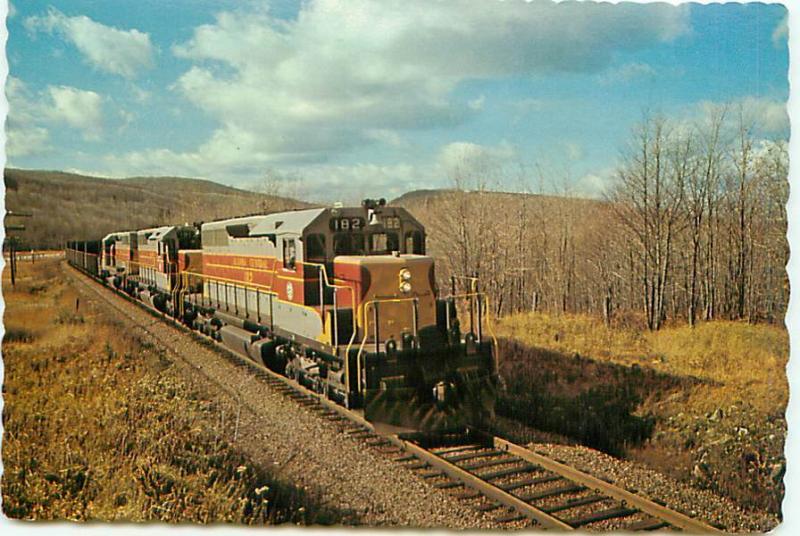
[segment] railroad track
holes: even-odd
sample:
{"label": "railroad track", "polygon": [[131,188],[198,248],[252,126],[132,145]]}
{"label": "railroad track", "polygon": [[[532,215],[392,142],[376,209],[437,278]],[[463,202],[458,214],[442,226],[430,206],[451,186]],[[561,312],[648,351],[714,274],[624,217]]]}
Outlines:
{"label": "railroad track", "polygon": [[[237,367],[252,372],[254,376],[293,401],[338,426],[345,435],[380,451],[419,475],[436,488],[448,491],[477,510],[493,517],[494,521],[538,528],[563,530],[586,529],[609,529],[629,531],[644,531],[662,529],[683,530],[694,533],[719,533],[723,531],[639,494],[583,472],[557,460],[497,437],[477,432],[465,436],[433,438],[419,435],[382,435],[357,412],[346,409],[297,383],[235,353],[179,323],[169,320],[169,324],[207,345],[212,344],[222,356]],[[154,315],[167,318],[138,301],[98,283],[89,283],[97,278],[70,267],[75,281],[83,285],[176,357],[237,401],[239,396],[231,388],[211,377],[198,365],[162,341],[148,329],[148,325],[124,309],[113,297],[121,297]],[[243,405],[247,411],[257,415],[257,409]]]}

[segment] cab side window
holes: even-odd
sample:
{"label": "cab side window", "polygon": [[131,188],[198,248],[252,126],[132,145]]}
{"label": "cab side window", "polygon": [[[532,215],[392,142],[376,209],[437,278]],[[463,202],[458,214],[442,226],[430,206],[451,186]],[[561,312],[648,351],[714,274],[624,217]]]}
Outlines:
{"label": "cab side window", "polygon": [[283,239],[283,255],[284,267],[285,269],[294,270],[296,269],[296,243],[295,239]]}
{"label": "cab side window", "polygon": [[324,263],[326,259],[326,242],[324,234],[309,234],[305,241],[305,260],[309,262]]}

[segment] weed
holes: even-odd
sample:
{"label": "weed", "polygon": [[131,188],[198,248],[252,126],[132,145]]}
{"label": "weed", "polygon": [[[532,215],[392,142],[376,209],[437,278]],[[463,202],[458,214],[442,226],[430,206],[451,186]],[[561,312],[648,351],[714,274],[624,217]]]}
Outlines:
{"label": "weed", "polygon": [[[319,499],[253,464],[249,458],[213,434],[220,414],[191,392],[168,367],[165,356],[101,317],[92,316],[75,323],[75,315],[43,313],[75,302],[75,293],[56,278],[40,296],[19,292],[7,295],[7,337],[30,344],[4,347],[5,371],[3,420],[5,431],[3,446],[2,507],[8,517],[19,519],[42,519],[225,522],[252,524],[329,524],[358,521],[349,514],[322,505]],[[19,324],[37,316],[43,329],[36,337]],[[53,267],[43,260],[30,270],[49,270]],[[79,367],[61,365],[74,360],[81,362]]]}
{"label": "weed", "polygon": [[608,328],[601,320],[582,315],[517,314],[500,320],[500,371],[507,388],[498,402],[498,414],[552,432],[559,433],[614,454],[630,456],[674,476],[727,495],[747,507],[761,507],[779,513],[783,493],[782,472],[786,466],[782,451],[787,427],[783,416],[789,396],[785,369],[788,359],[788,334],[782,327],[722,321],[702,323],[694,328],[673,325],[656,332],[644,332],[634,317]]}
{"label": "weed", "polygon": [[55,322],[56,324],[67,325],[73,325],[84,324],[85,320],[84,316],[74,312],[61,309],[56,317]]}
{"label": "weed", "polygon": [[5,343],[29,343],[33,341],[35,337],[34,333],[30,330],[25,328],[12,328],[10,327],[6,329],[3,339]]}

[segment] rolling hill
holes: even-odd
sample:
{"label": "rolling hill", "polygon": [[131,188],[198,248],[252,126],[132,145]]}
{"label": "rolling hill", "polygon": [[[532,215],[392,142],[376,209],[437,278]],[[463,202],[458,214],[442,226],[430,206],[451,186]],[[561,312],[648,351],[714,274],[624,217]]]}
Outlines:
{"label": "rolling hill", "polygon": [[312,205],[301,201],[237,189],[206,180],[174,177],[142,177],[123,179],[108,179],[54,171],[27,170],[7,168],[4,173],[6,210],[31,213],[34,217],[12,220],[26,225],[26,230],[13,233],[21,238],[26,247],[45,248],[59,248],[65,240],[97,238],[115,230],[136,229],[165,224],[204,221],[247,214],[308,207]]}

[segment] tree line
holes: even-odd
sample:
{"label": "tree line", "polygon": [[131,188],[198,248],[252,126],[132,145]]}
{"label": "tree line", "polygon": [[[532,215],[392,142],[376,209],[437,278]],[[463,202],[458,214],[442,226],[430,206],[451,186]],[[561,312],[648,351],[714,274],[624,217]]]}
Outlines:
{"label": "tree line", "polygon": [[[788,148],[785,138],[765,139],[759,124],[740,108],[721,106],[708,111],[701,120],[690,123],[661,116],[646,116],[632,131],[603,200],[581,199],[564,190],[555,196],[534,194],[527,185],[542,176],[519,166],[499,166],[494,162],[472,163],[452,170],[453,189],[414,203],[413,211],[428,228],[429,252],[438,258],[442,289],[450,275],[479,277],[495,316],[524,311],[600,314],[607,322],[636,322],[654,331],[671,321],[689,323],[718,319],[781,322],[788,303],[787,244]],[[513,180],[524,186],[520,194],[499,193],[493,190]]]}

